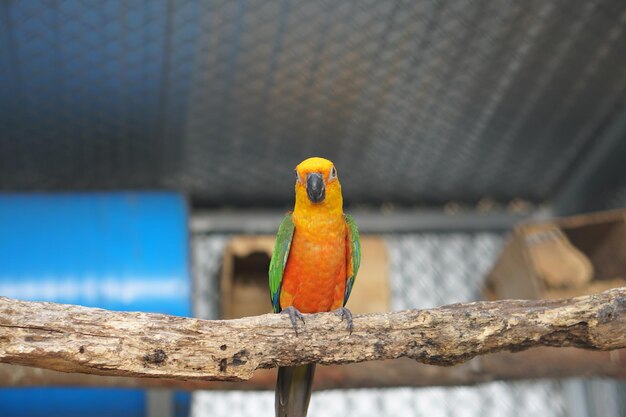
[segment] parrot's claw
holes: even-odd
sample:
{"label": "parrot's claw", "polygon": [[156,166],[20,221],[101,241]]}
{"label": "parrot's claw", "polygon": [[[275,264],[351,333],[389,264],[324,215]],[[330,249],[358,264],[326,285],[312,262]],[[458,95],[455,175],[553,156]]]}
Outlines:
{"label": "parrot's claw", "polygon": [[343,322],[344,318],[347,322],[347,328],[350,334],[352,333],[353,329],[353,318],[352,314],[349,309],[348,309],[344,307],[341,307],[334,311],[334,312],[339,315],[339,316]]}
{"label": "parrot's claw", "polygon": [[281,311],[281,313],[286,313],[289,317],[293,328],[295,332],[296,336],[298,336],[297,319],[301,319],[303,325],[305,322],[303,314],[293,306],[289,306]]}

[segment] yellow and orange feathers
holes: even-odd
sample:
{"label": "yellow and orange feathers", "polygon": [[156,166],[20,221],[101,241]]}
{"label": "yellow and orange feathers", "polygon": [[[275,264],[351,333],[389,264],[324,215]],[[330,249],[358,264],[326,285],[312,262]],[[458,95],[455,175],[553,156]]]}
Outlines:
{"label": "yellow and orange feathers", "polygon": [[[309,158],[296,167],[296,180],[295,189],[296,199],[294,211],[286,216],[280,226],[270,268],[270,289],[272,303],[276,312],[291,306],[304,313],[324,312],[342,307],[347,302],[360,262],[360,247],[358,231],[354,222],[350,216],[344,215],[341,188],[336,169],[331,161],[321,158]],[[311,189],[318,178],[322,180],[321,201],[311,196]]]}
{"label": "yellow and orange feathers", "polygon": [[[284,311],[289,314],[294,330],[297,336],[297,318],[304,320],[301,313],[324,312],[337,309],[343,319],[348,320],[348,329],[352,332],[352,315],[344,306],[349,296],[358,270],[360,259],[359,233],[351,217],[343,214],[341,187],[337,175],[337,171],[331,161],[321,158],[309,158],[297,166],[295,190],[296,198],[294,211],[286,216],[280,224],[270,267],[269,276],[271,301],[275,312]],[[278,373],[275,404],[277,417],[306,417],[311,392],[315,363],[294,367],[279,367]]]}

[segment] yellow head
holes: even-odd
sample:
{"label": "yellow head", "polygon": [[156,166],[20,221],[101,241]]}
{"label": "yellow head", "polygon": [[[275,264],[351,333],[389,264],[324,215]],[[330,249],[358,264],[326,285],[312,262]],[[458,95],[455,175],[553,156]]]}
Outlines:
{"label": "yellow head", "polygon": [[317,157],[307,158],[295,168],[296,178],[295,190],[296,196],[296,200],[294,212],[300,214],[320,212],[342,214],[342,201],[341,186],[338,178],[337,171],[332,162],[326,159]]}

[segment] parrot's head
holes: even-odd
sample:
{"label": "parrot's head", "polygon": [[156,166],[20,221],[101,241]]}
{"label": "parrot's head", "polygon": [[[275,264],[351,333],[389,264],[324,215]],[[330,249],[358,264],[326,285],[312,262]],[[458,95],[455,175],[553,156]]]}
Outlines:
{"label": "parrot's head", "polygon": [[313,209],[342,210],[342,200],[341,187],[338,177],[337,170],[332,162],[326,159],[317,157],[307,158],[295,168],[296,182],[295,186],[296,198],[296,208],[305,209]]}

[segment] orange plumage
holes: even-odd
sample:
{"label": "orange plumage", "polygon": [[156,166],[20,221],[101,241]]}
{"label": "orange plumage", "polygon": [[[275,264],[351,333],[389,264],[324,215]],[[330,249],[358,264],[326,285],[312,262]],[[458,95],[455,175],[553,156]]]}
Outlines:
{"label": "orange plumage", "polygon": [[312,203],[307,196],[306,187],[302,180],[295,181],[296,201],[292,217],[295,228],[288,259],[283,277],[280,299],[280,304],[283,309],[291,305],[303,313],[326,312],[343,306],[346,276],[348,246],[346,223],[343,215],[341,186],[336,176],[331,175],[331,170],[335,169],[330,161],[320,158],[309,158],[296,167],[298,178],[302,179],[312,172],[322,173],[325,180],[326,195],[324,201],[317,203]]}
{"label": "orange plumage", "polygon": [[[352,333],[352,314],[344,305],[348,299],[360,264],[360,243],[358,230],[353,218],[343,214],[341,189],[336,170],[331,161],[321,158],[309,158],[296,167],[296,202],[293,212],[284,217],[279,227],[269,270],[270,297],[274,311],[288,314],[296,336],[298,335],[298,319],[305,323],[303,313],[313,313],[334,310],[347,324],[347,330]],[[315,364],[307,364],[294,367],[280,367],[278,373],[275,404],[277,417],[305,417],[309,402]]]}

